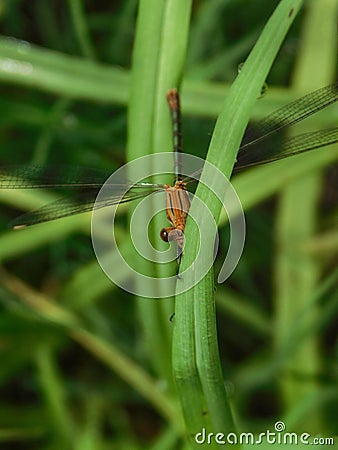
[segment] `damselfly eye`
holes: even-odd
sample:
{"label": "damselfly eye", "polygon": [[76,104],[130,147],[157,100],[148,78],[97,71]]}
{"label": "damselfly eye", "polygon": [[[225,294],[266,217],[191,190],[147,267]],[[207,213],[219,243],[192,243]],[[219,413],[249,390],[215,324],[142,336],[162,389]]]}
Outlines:
{"label": "damselfly eye", "polygon": [[169,236],[167,231],[164,227],[160,232],[160,236],[161,238],[164,242],[168,242],[168,240]]}

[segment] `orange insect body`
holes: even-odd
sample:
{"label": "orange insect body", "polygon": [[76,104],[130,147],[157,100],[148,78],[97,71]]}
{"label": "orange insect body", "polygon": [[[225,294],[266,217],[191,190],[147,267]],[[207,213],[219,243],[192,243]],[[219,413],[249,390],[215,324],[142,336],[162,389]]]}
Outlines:
{"label": "orange insect body", "polygon": [[177,181],[174,186],[166,185],[166,214],[168,219],[173,226],[164,228],[161,230],[160,237],[166,242],[176,241],[178,248],[178,254],[181,254],[184,242],[184,230],[190,206],[190,202],[185,182],[181,181]]}

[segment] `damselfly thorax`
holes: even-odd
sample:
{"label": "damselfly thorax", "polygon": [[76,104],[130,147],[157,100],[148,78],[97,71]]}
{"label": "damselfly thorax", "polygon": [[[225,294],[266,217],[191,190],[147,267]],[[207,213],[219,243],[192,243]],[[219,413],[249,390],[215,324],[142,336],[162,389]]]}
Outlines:
{"label": "damselfly thorax", "polygon": [[160,235],[161,239],[166,242],[170,242],[175,241],[177,244],[177,252],[179,256],[182,252],[184,243],[184,232],[187,218],[190,206],[190,202],[186,184],[184,181],[177,181],[174,186],[166,185],[166,214],[168,221],[173,225],[170,227],[166,227],[161,230]]}

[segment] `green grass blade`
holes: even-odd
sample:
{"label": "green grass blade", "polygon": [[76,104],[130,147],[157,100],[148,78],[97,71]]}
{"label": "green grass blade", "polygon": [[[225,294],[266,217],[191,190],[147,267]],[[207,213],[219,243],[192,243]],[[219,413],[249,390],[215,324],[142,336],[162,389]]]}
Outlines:
{"label": "green grass blade", "polygon": [[[199,364],[198,368],[208,410],[207,414],[210,418],[215,430],[229,431],[235,429],[229,410],[217,349],[217,339],[215,323],[213,285],[213,278],[209,274],[192,289],[177,296],[173,348],[174,360],[177,367],[192,366],[194,357]],[[265,27],[256,45],[250,54],[242,70],[229,92],[225,104],[217,121],[208,152],[207,159],[229,177],[233,167],[237,151],[256,99],[259,97],[261,88],[286,34],[301,5],[301,1],[283,0],[279,5]],[[193,236],[193,228],[188,219],[186,231],[186,240],[189,244],[182,261],[182,272],[194,262],[198,249],[198,241]],[[209,208],[216,220],[220,213],[220,205],[200,182],[196,194]],[[203,224],[204,219],[195,209],[193,201],[191,211],[199,224]],[[207,246],[211,251],[214,247],[214,236],[202,236],[207,242]],[[191,396],[190,408],[196,413],[200,414]],[[214,396],[214,391],[218,391],[218,398]],[[204,174],[200,179],[204,182]],[[183,278],[182,283],[187,283]]]}

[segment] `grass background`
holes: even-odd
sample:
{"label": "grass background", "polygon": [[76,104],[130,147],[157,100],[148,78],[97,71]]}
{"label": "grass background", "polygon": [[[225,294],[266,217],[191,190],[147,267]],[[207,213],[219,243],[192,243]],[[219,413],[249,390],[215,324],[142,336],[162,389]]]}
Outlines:
{"label": "grass background", "polygon": [[[94,257],[90,239],[90,215],[83,215],[15,232],[6,229],[7,222],[21,212],[45,203],[52,195],[44,192],[4,191],[0,195],[1,318],[1,361],[0,438],[5,448],[134,448],[182,448],[180,411],[170,372],[170,343],[173,324],[168,321],[174,306],[167,305],[162,340],[156,339],[162,330],[154,329],[156,305],[145,306],[114,286],[100,270]],[[296,162],[292,159],[246,172],[233,179],[246,212],[247,238],[241,262],[228,282],[216,286],[218,340],[226,384],[239,430],[258,432],[273,428],[275,420],[285,420],[288,430],[331,436],[337,433],[336,407],[337,401],[335,355],[337,302],[335,288],[334,254],[338,247],[334,225],[337,214],[334,187],[333,152],[330,148]],[[130,72],[138,3],[134,1],[53,1],[17,1],[1,1],[0,77],[1,81],[0,118],[0,164],[27,163],[72,164],[115,169],[126,161],[127,111],[131,76]],[[263,0],[255,1],[193,1],[186,62],[183,76],[182,97],[185,151],[205,158],[213,127],[228,88],[278,2]],[[335,80],[337,0],[327,0],[307,3],[294,22],[268,78],[269,91],[265,97],[257,102],[252,118],[257,120],[277,107]],[[337,108],[330,108],[307,126],[325,127],[337,123]],[[227,228],[222,227],[221,241],[227,241]],[[215,271],[225,256],[221,253]]]}

